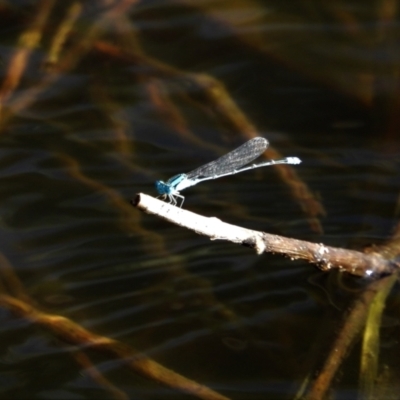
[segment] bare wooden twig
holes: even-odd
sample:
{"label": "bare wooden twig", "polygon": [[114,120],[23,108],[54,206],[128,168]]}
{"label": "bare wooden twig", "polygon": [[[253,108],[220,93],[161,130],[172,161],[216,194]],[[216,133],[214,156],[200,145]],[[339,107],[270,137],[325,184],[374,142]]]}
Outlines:
{"label": "bare wooden twig", "polygon": [[376,253],[366,254],[358,251],[327,246],[321,243],[314,243],[252,230],[225,223],[214,217],[205,217],[177,207],[141,193],[136,196],[133,202],[134,206],[150,214],[156,215],[170,222],[194,231],[199,234],[209,237],[213,240],[225,240],[244,245],[255,249],[258,254],[265,252],[284,255],[292,259],[301,259],[313,264],[324,270],[336,268],[358,276],[379,276],[392,273],[399,267],[398,262],[389,260]]}

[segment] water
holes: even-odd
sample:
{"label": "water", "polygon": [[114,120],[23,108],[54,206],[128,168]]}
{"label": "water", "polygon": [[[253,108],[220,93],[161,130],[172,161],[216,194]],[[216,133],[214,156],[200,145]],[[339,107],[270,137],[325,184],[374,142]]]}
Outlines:
{"label": "water", "polygon": [[[397,51],[391,40],[398,21],[378,25],[379,15],[365,3],[334,4],[265,2],[197,2],[194,9],[189,2],[148,1],[114,18],[118,25],[102,24],[103,34],[91,29],[103,14],[95,2],[87,2],[61,56],[69,55],[69,66],[47,83],[43,64],[55,31],[71,3],[56,4],[49,12],[44,38],[33,52],[20,84],[7,104],[0,123],[1,263],[1,291],[47,314],[64,316],[95,334],[112,338],[139,350],[166,367],[234,399],[293,398],[302,381],[322,360],[351,300],[364,284],[357,278],[321,273],[309,265],[270,255],[257,256],[249,249],[223,242],[211,241],[134,209],[128,201],[139,192],[155,195],[154,181],[188,171],[223,154],[250,139],[244,128],[254,126],[256,135],[266,137],[283,156],[296,155],[303,161],[295,170],[325,211],[313,219],[276,169],[261,169],[185,190],[185,208],[249,228],[340,247],[361,249],[372,244],[379,244],[389,237],[398,218],[399,148],[395,102]],[[0,390],[2,398],[190,398],[130,370],[123,360],[101,351],[84,349],[56,334],[45,322],[31,321],[8,306],[1,307]],[[2,81],[7,71],[8,62],[24,29],[47,3],[20,2],[17,7],[4,9],[0,52]],[[358,350],[345,363],[335,387],[336,398],[350,398],[357,390]],[[397,316],[385,326],[385,354],[392,372],[399,366],[388,354],[396,351]],[[251,126],[240,118],[227,120],[221,113],[233,104],[217,107],[226,89]],[[181,72],[210,75],[224,84],[210,93],[205,90],[213,82],[204,78],[196,82]],[[89,365],[93,365],[111,384],[91,376]],[[133,59],[136,40],[141,45],[142,58]],[[161,66],[143,58],[143,54],[165,63]],[[77,46],[90,38],[94,41],[87,46]],[[42,82],[42,90],[29,92]]]}

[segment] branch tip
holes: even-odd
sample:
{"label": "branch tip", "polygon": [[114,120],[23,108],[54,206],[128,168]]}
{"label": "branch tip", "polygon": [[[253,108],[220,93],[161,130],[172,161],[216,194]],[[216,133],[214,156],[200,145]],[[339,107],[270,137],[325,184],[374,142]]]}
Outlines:
{"label": "branch tip", "polygon": [[137,193],[135,197],[130,200],[130,203],[135,207],[137,207],[141,200],[141,193]]}

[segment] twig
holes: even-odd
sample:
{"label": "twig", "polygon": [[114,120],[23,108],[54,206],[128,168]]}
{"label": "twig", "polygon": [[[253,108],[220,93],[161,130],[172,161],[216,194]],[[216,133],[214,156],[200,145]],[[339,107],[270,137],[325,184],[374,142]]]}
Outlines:
{"label": "twig", "polygon": [[139,193],[132,203],[136,207],[150,214],[156,215],[170,222],[194,231],[199,234],[209,237],[213,240],[225,240],[244,245],[255,249],[258,255],[264,252],[284,255],[292,259],[301,259],[316,265],[323,270],[328,270],[336,268],[358,276],[379,276],[393,273],[399,266],[397,262],[385,259],[378,253],[365,254],[357,251],[327,246],[321,244],[304,241],[247,229],[237,226],[225,223],[214,217],[205,217],[176,207],[147,195]]}

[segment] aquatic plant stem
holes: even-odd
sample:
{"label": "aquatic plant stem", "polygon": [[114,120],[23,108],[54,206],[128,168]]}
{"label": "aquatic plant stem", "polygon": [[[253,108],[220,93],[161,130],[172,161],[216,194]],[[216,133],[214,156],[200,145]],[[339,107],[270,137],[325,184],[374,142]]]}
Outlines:
{"label": "aquatic plant stem", "polygon": [[138,352],[127,344],[118,341],[107,337],[98,335],[86,329],[69,319],[59,315],[49,314],[45,313],[30,305],[22,301],[6,295],[0,295],[0,305],[15,314],[30,320],[34,323],[48,329],[60,339],[68,343],[92,348],[109,354],[120,359],[130,368],[136,372],[158,383],[169,387],[192,395],[198,398],[206,400],[228,400],[228,398],[218,393],[207,387],[185,377],[165,367],[143,354]]}

